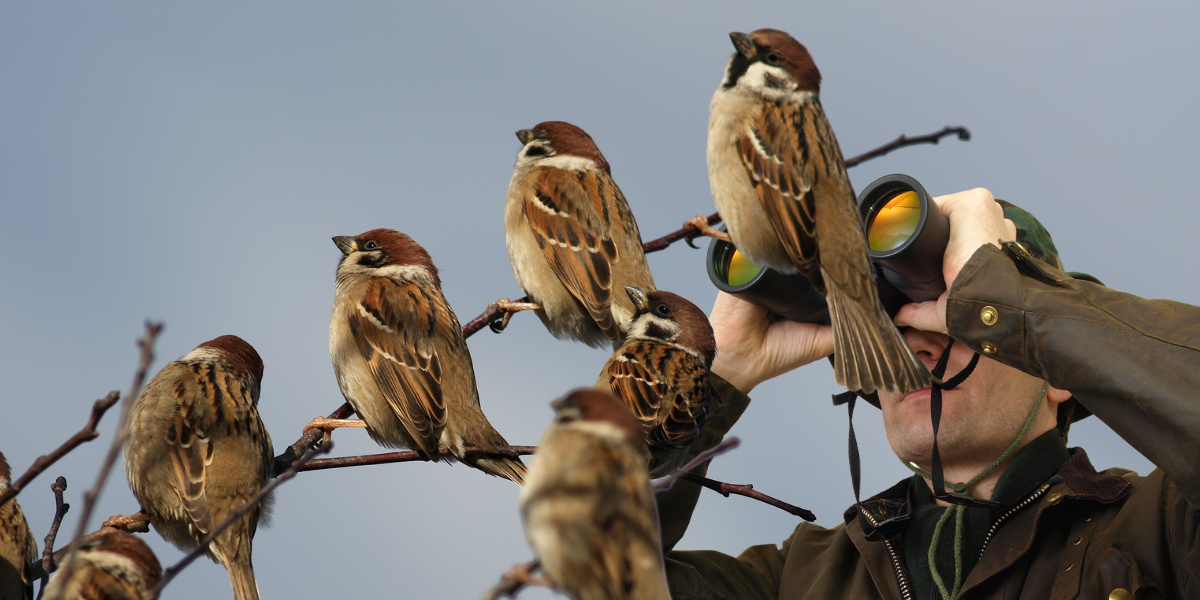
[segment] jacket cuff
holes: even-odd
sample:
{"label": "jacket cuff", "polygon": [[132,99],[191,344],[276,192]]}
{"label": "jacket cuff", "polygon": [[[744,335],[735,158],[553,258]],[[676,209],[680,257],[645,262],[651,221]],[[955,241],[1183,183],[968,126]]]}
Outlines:
{"label": "jacket cuff", "polygon": [[947,328],[951,337],[967,345],[976,352],[1035,376],[1045,378],[1039,365],[1029,360],[1025,309],[1026,300],[1022,277],[1029,276],[1053,287],[1072,287],[1072,278],[1056,268],[1035,258],[1018,242],[1002,242],[1002,249],[986,243],[975,252],[957,276],[948,296],[947,309]]}

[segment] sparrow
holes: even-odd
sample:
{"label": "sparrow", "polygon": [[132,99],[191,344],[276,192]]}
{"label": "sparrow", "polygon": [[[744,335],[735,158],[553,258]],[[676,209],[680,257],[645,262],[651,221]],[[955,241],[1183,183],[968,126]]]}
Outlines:
{"label": "sparrow", "polygon": [[70,553],[47,585],[43,600],[144,600],[161,579],[162,569],[159,562],[147,544],[136,536],[120,531],[116,531],[85,543],[77,550]]}
{"label": "sparrow", "polygon": [[[264,364],[253,347],[237,336],[225,335],[204,343],[158,372],[139,395],[133,407],[124,454],[129,486],[156,529],[168,541],[188,552],[264,486],[273,475],[273,446],[257,410]],[[269,512],[270,498],[230,525],[209,547],[206,554],[228,570],[235,600],[257,600],[259,595],[252,564],[252,540],[261,516]]]}
{"label": "sparrow", "polygon": [[413,449],[432,461],[440,460],[439,446],[447,448],[456,459],[485,472],[522,484],[526,469],[520,459],[502,454],[466,456],[465,445],[493,450],[508,443],[491,425],[481,409],[472,361],[458,320],[443,293],[438,273],[427,251],[405,234],[389,229],[377,229],[355,236],[336,236],[333,241],[344,254],[337,269],[336,290],[330,326],[330,350],[340,390],[362,420],[315,419],[307,428],[366,427],[369,435],[381,445]]}
{"label": "sparrow", "polygon": [[802,272],[826,296],[835,336],[834,375],[838,383],[866,395],[882,388],[905,393],[927,387],[931,376],[902,338],[879,302],[862,223],[839,146],[819,100],[821,76],[807,49],[783,31],[761,29],[750,34],[730,33],[736,51],[727,65],[725,75],[712,100],[707,143],[708,172],[715,203],[737,248],[752,262],[786,273]]}
{"label": "sparrow", "polygon": [[[0,600],[32,600],[33,596],[32,580],[28,571],[28,565],[38,559],[37,544],[33,534],[15,497],[0,505]],[[11,470],[3,454],[0,452],[0,493],[6,492],[11,484]]]}
{"label": "sparrow", "polygon": [[641,425],[618,399],[606,393],[592,390],[577,390],[551,404],[557,413],[535,452],[536,457],[519,500],[527,537],[549,581],[577,600],[668,600],[670,596],[665,578],[654,496],[646,467],[647,454]]}
{"label": "sparrow", "polygon": [[515,133],[523,145],[516,162],[507,195],[505,210],[506,242],[514,274],[550,333],[558,338],[572,338],[598,348],[611,341],[616,346],[622,341],[634,308],[619,291],[626,285],[653,291],[654,284],[643,250],[638,226],[625,198],[613,179],[610,166],[590,136],[576,125],[558,121],[549,121]]}
{"label": "sparrow", "polygon": [[699,434],[707,417],[709,381],[709,369],[717,353],[713,330],[705,314],[691,302],[673,293],[662,291],[647,292],[637,287],[625,287],[635,309],[625,342],[606,363],[594,387],[618,397],[640,422],[650,457],[649,469],[651,478],[663,477],[682,465],[689,447]]}

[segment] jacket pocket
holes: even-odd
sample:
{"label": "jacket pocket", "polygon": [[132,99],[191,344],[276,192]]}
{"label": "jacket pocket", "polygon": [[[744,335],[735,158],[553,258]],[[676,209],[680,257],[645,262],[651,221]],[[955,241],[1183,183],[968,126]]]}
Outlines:
{"label": "jacket pocket", "polygon": [[1101,541],[1085,558],[1082,567],[1079,598],[1092,598],[1116,600],[1148,600],[1164,598],[1157,584],[1141,571],[1133,555],[1121,551]]}

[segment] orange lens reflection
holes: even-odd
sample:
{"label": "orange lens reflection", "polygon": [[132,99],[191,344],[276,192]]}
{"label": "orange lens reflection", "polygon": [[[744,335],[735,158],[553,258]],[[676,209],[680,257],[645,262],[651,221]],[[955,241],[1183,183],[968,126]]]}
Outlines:
{"label": "orange lens reflection", "polygon": [[920,220],[921,210],[918,194],[913,191],[907,191],[894,195],[882,208],[877,211],[868,229],[868,244],[871,249],[878,252],[890,251],[902,245],[914,234]]}
{"label": "orange lens reflection", "polygon": [[749,282],[762,271],[762,267],[752,262],[741,253],[735,250],[732,254],[726,269],[727,279],[727,283],[732,286],[742,286]]}

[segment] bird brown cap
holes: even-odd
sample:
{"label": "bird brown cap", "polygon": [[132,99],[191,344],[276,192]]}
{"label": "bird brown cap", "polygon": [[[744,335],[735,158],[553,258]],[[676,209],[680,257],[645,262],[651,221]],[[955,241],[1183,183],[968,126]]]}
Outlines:
{"label": "bird brown cap", "polygon": [[[680,326],[681,332],[675,343],[698,352],[703,358],[707,366],[711,366],[717,351],[714,334],[710,323],[705,313],[688,300],[674,293],[659,290],[647,293],[639,288],[627,286],[626,291],[639,314],[647,312],[657,312],[661,317],[671,319]],[[661,307],[665,307],[666,313],[661,312]]]}
{"label": "bird brown cap", "polygon": [[264,365],[257,351],[248,343],[236,335],[224,335],[200,344],[197,348],[213,348],[221,351],[232,365],[241,370],[253,374],[256,379],[262,381]]}
{"label": "bird brown cap", "polygon": [[734,32],[729,34],[737,51],[748,61],[759,61],[786,69],[797,83],[800,90],[818,92],[821,81],[821,75],[807,49],[786,32],[764,27],[749,34]]}
{"label": "bird brown cap", "polygon": [[373,267],[414,265],[426,268],[440,286],[437,269],[426,249],[416,242],[407,234],[387,228],[381,228],[368,231],[353,237],[347,236],[337,236],[332,239],[347,257],[351,252],[380,252],[381,256],[370,262]]}
{"label": "bird brown cap", "polygon": [[526,144],[536,139],[544,139],[550,142],[557,155],[565,155],[576,156],[591,160],[611,176],[611,168],[591,137],[582,129],[572,124],[561,121],[546,121],[537,125],[532,129],[521,130],[516,133],[521,143]]}

